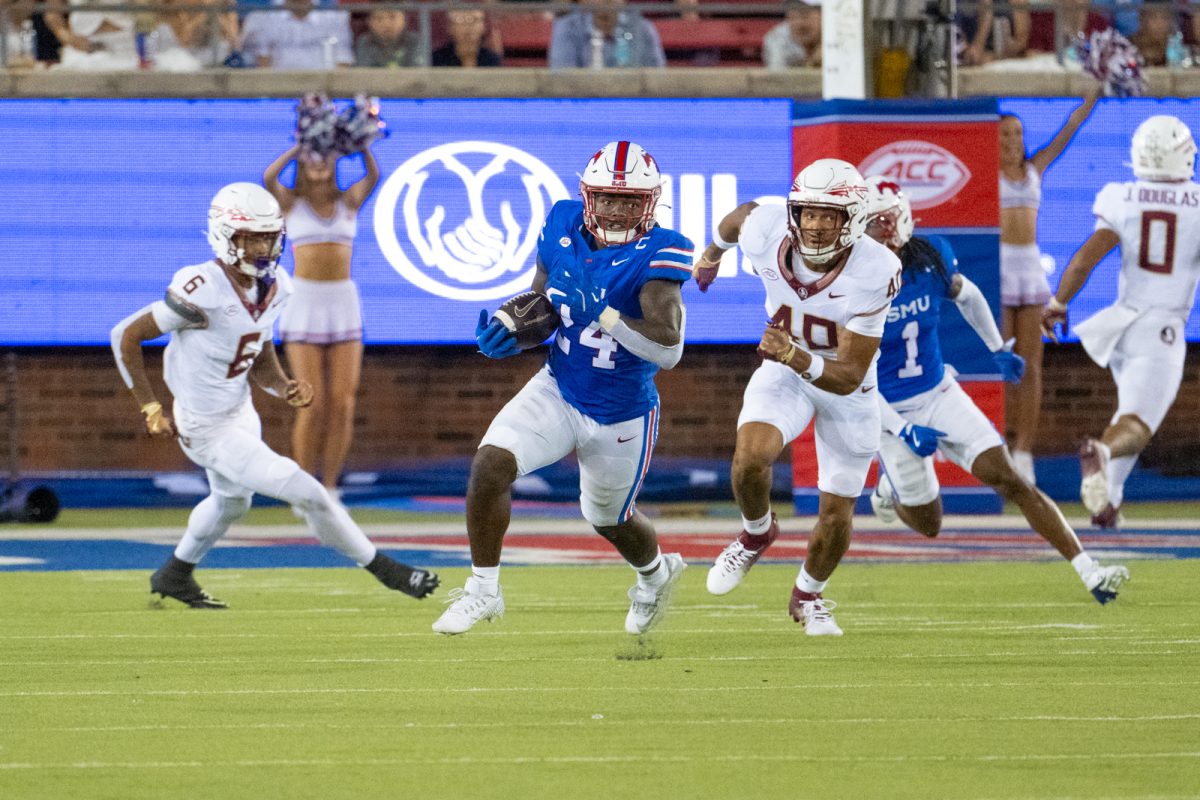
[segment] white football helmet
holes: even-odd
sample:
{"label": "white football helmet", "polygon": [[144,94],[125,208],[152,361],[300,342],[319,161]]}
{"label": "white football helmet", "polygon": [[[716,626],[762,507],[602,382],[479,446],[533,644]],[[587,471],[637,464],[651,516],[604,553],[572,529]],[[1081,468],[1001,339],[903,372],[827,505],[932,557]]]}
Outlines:
{"label": "white football helmet", "polygon": [[[224,186],[214,197],[209,208],[207,238],[218,261],[245,274],[261,279],[270,277],[283,253],[284,239],[284,220],[279,204],[263,186],[247,182],[239,182]],[[240,232],[249,233],[276,233],[270,253],[266,258],[247,260],[244,249],[234,242],[234,235]]]}
{"label": "white football helmet", "polygon": [[[628,141],[615,141],[608,144],[590,159],[581,177],[580,190],[584,205],[584,224],[588,231],[603,245],[625,244],[636,239],[650,229],[655,224],[655,210],[661,191],[662,178],[655,160],[638,144]],[[641,200],[639,211],[628,216],[602,215],[596,212],[596,197],[599,193],[633,196]]]}
{"label": "white football helmet", "polygon": [[867,229],[874,225],[879,225],[881,237],[880,242],[896,250],[902,248],[912,237],[915,225],[910,201],[897,182],[888,177],[876,175],[865,178],[869,191],[867,207]]}
{"label": "white football helmet", "polygon": [[1157,115],[1149,118],[1139,125],[1132,138],[1131,157],[1133,172],[1138,179],[1150,181],[1182,181],[1191,179],[1194,172],[1194,163],[1197,148],[1191,132],[1185,123],[1173,116]]}
{"label": "white football helmet", "polygon": [[[793,246],[805,260],[814,264],[823,264],[856,243],[864,235],[867,219],[868,188],[855,166],[838,159],[819,159],[798,172],[787,199],[789,231]],[[845,215],[840,231],[832,244],[821,247],[811,247],[805,244],[800,227],[801,212],[806,206],[839,210]]]}

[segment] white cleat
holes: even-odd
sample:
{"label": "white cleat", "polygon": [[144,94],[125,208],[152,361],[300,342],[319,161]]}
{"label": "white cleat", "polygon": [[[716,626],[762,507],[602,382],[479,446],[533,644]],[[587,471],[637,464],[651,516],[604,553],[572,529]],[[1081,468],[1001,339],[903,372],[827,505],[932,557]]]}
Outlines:
{"label": "white cleat", "polygon": [[1118,596],[1118,589],[1125,583],[1130,580],[1130,573],[1126,567],[1118,565],[1103,567],[1098,567],[1086,578],[1085,585],[1099,603],[1106,604]]}
{"label": "white cleat", "polygon": [[460,634],[469,631],[477,622],[494,620],[503,616],[505,608],[502,592],[498,585],[495,595],[481,592],[478,580],[473,576],[468,578],[464,589],[455,589],[450,592],[447,602],[449,606],[432,626],[433,631],[449,635]]}
{"label": "white cleat", "polygon": [[888,523],[894,522],[899,518],[896,509],[896,498],[895,491],[886,473],[880,471],[878,481],[870,497],[871,505],[875,515],[881,522]]}
{"label": "white cleat", "polygon": [[1083,504],[1092,515],[1099,515],[1109,504],[1109,492],[1107,472],[1108,456],[1101,443],[1089,438],[1079,450],[1081,475],[1080,496]]}
{"label": "white cleat", "polygon": [[794,586],[789,604],[789,613],[795,621],[803,625],[806,635],[813,636],[842,636],[843,632],[834,619],[830,612],[836,607],[836,603],[818,596],[814,599],[807,600],[801,597],[799,589]]}
{"label": "white cleat", "polygon": [[663,554],[661,569],[666,569],[668,573],[667,581],[655,590],[644,589],[638,584],[630,588],[628,593],[631,603],[625,622],[625,629],[629,634],[636,635],[646,633],[661,621],[669,604],[673,587],[687,566],[680,553]]}
{"label": "white cleat", "polygon": [[760,535],[752,535],[743,530],[736,539],[721,552],[708,572],[706,583],[707,588],[710,593],[718,596],[727,594],[737,587],[764,552],[777,538],[780,532],[777,520],[773,514],[768,532]]}

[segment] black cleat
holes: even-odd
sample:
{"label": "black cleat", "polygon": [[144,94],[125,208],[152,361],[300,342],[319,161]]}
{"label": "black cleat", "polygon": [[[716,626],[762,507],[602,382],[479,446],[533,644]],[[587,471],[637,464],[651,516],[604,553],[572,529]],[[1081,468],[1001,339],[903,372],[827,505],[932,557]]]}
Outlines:
{"label": "black cleat", "polygon": [[190,574],[181,574],[164,566],[154,573],[150,579],[151,594],[160,596],[151,600],[153,606],[162,607],[162,601],[169,597],[179,601],[191,608],[200,609],[228,609],[228,604],[213,597],[199,586]]}
{"label": "black cleat", "polygon": [[378,550],[375,558],[365,568],[370,572],[387,588],[399,591],[416,599],[422,599],[432,593],[439,586],[440,580],[436,574],[423,569],[414,568],[393,559]]}

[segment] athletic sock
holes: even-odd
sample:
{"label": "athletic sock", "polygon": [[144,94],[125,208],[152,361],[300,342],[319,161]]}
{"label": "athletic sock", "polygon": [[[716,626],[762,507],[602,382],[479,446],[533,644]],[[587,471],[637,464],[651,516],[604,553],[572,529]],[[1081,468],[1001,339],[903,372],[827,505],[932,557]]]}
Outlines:
{"label": "athletic sock", "polygon": [[755,520],[749,520],[743,516],[743,527],[746,532],[753,536],[760,536],[767,533],[770,528],[772,520],[772,516],[769,510],[765,516]]}
{"label": "athletic sock", "polygon": [[663,560],[660,549],[653,560],[645,565],[634,568],[637,573],[637,582],[639,587],[651,591],[655,591],[667,582],[669,575]]}
{"label": "athletic sock", "polygon": [[797,578],[795,584],[802,594],[812,595],[804,599],[811,599],[822,592],[827,584],[828,580],[816,580],[809,574],[804,566],[802,566]]}
{"label": "athletic sock", "polygon": [[1086,583],[1089,576],[1093,572],[1100,566],[1086,551],[1080,553],[1072,559],[1070,563],[1074,568],[1081,579]]}
{"label": "athletic sock", "polygon": [[1115,508],[1119,508],[1123,499],[1124,486],[1137,461],[1138,455],[1111,458],[1108,463],[1107,477],[1109,486],[1110,503]]}
{"label": "athletic sock", "polygon": [[483,594],[490,595],[498,594],[500,566],[490,567],[483,567],[472,564],[472,574],[478,587]]}

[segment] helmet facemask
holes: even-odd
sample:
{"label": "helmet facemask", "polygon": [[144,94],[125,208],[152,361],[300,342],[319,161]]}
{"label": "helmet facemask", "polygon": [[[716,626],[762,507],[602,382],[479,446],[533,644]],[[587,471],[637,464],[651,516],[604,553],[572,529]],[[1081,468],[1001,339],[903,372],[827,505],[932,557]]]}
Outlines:
{"label": "helmet facemask", "polygon": [[[635,240],[654,227],[657,202],[661,194],[662,179],[655,161],[641,146],[629,141],[611,142],[591,157],[581,177],[580,190],[584,205],[584,226],[599,243],[604,246],[625,244]],[[601,195],[612,195],[619,201],[633,199],[638,201],[629,211],[607,209],[600,199]]]}
{"label": "helmet facemask", "polygon": [[[230,237],[233,263],[226,264],[243,273],[266,283],[273,283],[275,270],[284,250],[285,232],[281,229],[275,232],[239,230],[234,232]],[[264,256],[250,256],[247,252],[245,237],[257,237],[259,236],[271,236],[270,244]]]}
{"label": "helmet facemask", "polygon": [[[853,239],[850,234],[848,215],[842,208],[812,203],[802,203],[788,202],[788,229],[793,248],[805,261],[815,265],[824,265],[853,244]],[[838,215],[838,223],[831,227],[827,227],[803,219],[806,207],[834,213]]]}

